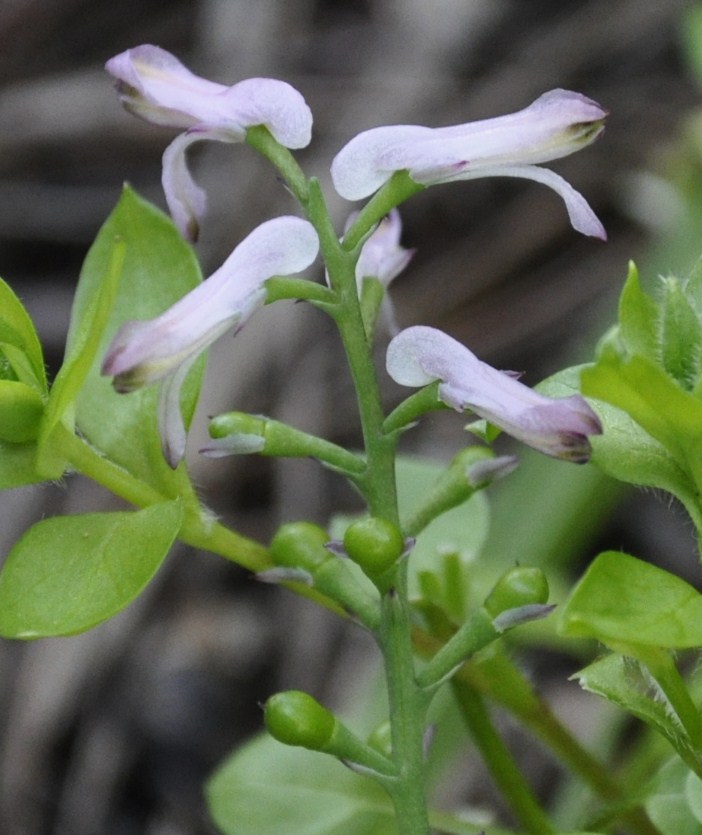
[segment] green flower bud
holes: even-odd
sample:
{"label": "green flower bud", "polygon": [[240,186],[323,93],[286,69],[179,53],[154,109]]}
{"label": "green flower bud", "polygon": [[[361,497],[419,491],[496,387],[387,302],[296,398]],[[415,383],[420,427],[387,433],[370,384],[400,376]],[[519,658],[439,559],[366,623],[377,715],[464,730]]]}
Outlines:
{"label": "green flower bud", "polygon": [[484,607],[493,618],[508,610],[530,605],[547,603],[549,595],[549,589],[546,577],[538,567],[518,566],[507,571],[497,582],[485,600]]}
{"label": "green flower bud", "polygon": [[392,567],[402,554],[405,548],[404,538],[398,527],[390,521],[375,517],[368,517],[351,524],[345,532],[343,543],[348,556],[359,565],[366,575],[373,579],[377,578]]}
{"label": "green flower bud", "polygon": [[325,547],[329,539],[328,534],[320,527],[312,523],[301,521],[285,524],[279,528],[270,545],[270,553],[276,565],[280,566],[305,569],[313,574],[323,564],[333,557]]}
{"label": "green flower bud", "polygon": [[259,453],[265,456],[284,457],[313,457],[350,476],[364,472],[365,464],[362,458],[330,442],[294,428],[279,421],[238,412],[231,412],[214,417],[210,422],[209,431],[212,441],[199,452],[210,457],[221,457],[226,455]]}
{"label": "green flower bud", "polygon": [[275,739],[284,744],[322,751],[326,748],[333,736],[337,722],[336,717],[307,693],[292,690],[276,694],[268,699],[264,707],[264,721],[269,732]]}

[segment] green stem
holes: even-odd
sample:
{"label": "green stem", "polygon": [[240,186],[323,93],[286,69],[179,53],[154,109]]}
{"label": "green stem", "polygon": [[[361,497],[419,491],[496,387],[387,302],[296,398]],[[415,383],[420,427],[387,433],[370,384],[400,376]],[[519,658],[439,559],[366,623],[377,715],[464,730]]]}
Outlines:
{"label": "green stem", "polygon": [[329,276],[331,288],[337,293],[338,305],[330,311],[335,318],[347,359],[357,397],[367,463],[365,477],[359,481],[359,488],[363,491],[371,514],[399,524],[395,475],[395,454],[396,438],[383,431],[384,416],[380,388],[362,316],[355,274],[356,253],[347,252],[342,247],[332,226],[319,184],[313,180],[310,184],[309,200],[306,205],[308,216],[318,232],[322,252]]}
{"label": "green stem", "polygon": [[[693,701],[686,683],[676,666],[671,654],[667,650],[654,648],[647,648],[641,657],[652,675],[660,686],[688,735],[693,748],[698,755],[702,752],[702,717],[699,709]],[[698,764],[696,770],[698,776],[702,776],[702,767]]]}
{"label": "green stem", "polygon": [[395,207],[409,197],[426,187],[412,180],[406,171],[399,171],[372,197],[359,213],[355,221],[344,237],[343,248],[348,251],[354,250],[373,227]]}
{"label": "green stem", "polygon": [[[357,480],[371,514],[397,524],[399,520],[395,474],[396,437],[383,431],[384,416],[380,388],[362,315],[355,275],[356,252],[350,252],[342,248],[334,231],[318,183],[312,180],[306,212],[317,230],[331,288],[337,294],[338,304],[331,312],[337,324],[356,392],[366,455],[366,472]],[[400,835],[428,835],[429,829],[425,792],[425,776],[423,742],[426,696],[416,684],[406,577],[407,561],[403,559],[398,565],[393,586],[382,598],[380,623],[376,635],[384,660],[387,685],[394,762],[398,772],[398,779],[389,789],[394,805]]]}
{"label": "green stem", "polygon": [[[510,693],[493,685],[490,676],[483,675],[478,664],[468,663],[457,673],[457,677],[464,680],[470,687],[502,704],[525,726],[544,742],[573,773],[577,775],[603,800],[616,804],[626,804],[629,800],[629,791],[614,777],[612,769],[604,765],[584,748],[555,716],[547,703],[536,694],[522,672],[504,655],[500,660],[510,677],[521,682],[521,686],[509,688]],[[641,808],[634,808],[620,812],[619,818],[629,824],[629,831],[642,835],[661,835]],[[519,695],[514,698],[515,691]]]}
{"label": "green stem", "polygon": [[[256,573],[270,566],[267,549],[258,543],[232,531],[219,523],[198,505],[190,501],[184,504],[185,516],[179,536],[180,540],[191,546],[207,550],[224,557]],[[89,477],[129,503],[138,507],[144,507],[172,500],[172,496],[165,495],[155,488],[136,478],[118,465],[102,456],[84,440],[66,431],[61,436],[62,451],[75,470]]]}
{"label": "green stem", "polygon": [[[380,388],[372,356],[371,344],[364,325],[355,274],[355,267],[361,242],[375,223],[404,197],[422,188],[404,175],[396,175],[369,203],[354,224],[342,246],[333,227],[319,183],[314,179],[306,181],[289,152],[281,148],[264,129],[250,129],[246,140],[274,163],[299,201],[318,235],[331,290],[335,295],[335,303],[322,303],[337,324],[356,392],[365,450],[366,470],[355,479],[366,500],[371,514],[399,525],[395,469],[396,433],[389,434],[383,430],[384,416]],[[390,790],[401,835],[429,835],[425,790],[423,739],[426,696],[416,684],[406,577],[406,560],[402,560],[397,568],[394,586],[382,599],[380,624],[376,636],[384,658],[387,681],[394,761],[400,777]]]}
{"label": "green stem", "polygon": [[532,791],[502,739],[495,729],[488,711],[481,696],[463,680],[454,677],[452,685],[455,698],[472,737],[480,752],[493,778],[523,829],[534,835],[545,835],[555,832],[547,816]]}
{"label": "green stem", "polygon": [[411,638],[411,628],[406,591],[406,561],[402,561],[398,571],[396,588],[383,597],[380,629],[378,639],[384,658],[388,693],[393,757],[398,773],[398,779],[390,791],[395,810],[399,835],[430,835],[425,794],[425,766],[423,734],[426,697],[416,683],[414,669],[414,654]]}
{"label": "green stem", "polygon": [[308,181],[304,173],[289,150],[276,141],[264,125],[248,128],[246,135],[246,142],[267,159],[278,169],[290,190],[299,202],[304,204],[308,198]]}
{"label": "green stem", "polygon": [[456,633],[437,651],[418,676],[418,682],[422,688],[434,688],[462,663],[478,651],[499,638],[500,634],[493,624],[493,618],[482,608],[475,611]]}

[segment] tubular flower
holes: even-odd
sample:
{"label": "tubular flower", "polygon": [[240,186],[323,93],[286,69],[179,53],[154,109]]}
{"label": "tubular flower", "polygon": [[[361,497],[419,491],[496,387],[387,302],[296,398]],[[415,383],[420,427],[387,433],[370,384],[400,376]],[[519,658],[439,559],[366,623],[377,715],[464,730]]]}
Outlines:
{"label": "tubular flower", "polygon": [[[415,249],[406,249],[400,245],[402,226],[399,210],[393,209],[386,217],[382,219],[363,245],[355,269],[355,274],[359,298],[363,298],[364,279],[377,279],[386,291],[389,285],[408,265],[415,253]],[[388,331],[393,335],[398,332],[393,303],[385,292],[380,309],[380,314]],[[353,213],[348,219],[347,229],[352,225],[357,213]]]}
{"label": "tubular flower", "polygon": [[607,112],[595,102],[578,93],[557,89],[544,94],[527,107],[513,114],[449,127],[433,128],[411,125],[384,126],[362,132],[341,149],[332,162],[331,173],[336,190],[344,199],[355,200],[367,197],[388,181],[395,172],[405,170],[415,182],[424,185],[494,176],[520,177],[540,182],[554,189],[564,201],[573,227],[584,234],[605,239],[607,233],[583,197],[557,174],[536,164],[568,155],[591,143],[602,133]]}
{"label": "tubular flower", "polygon": [[[401,273],[415,254],[415,250],[403,248],[400,244],[402,225],[399,210],[393,209],[386,217],[382,219],[374,231],[368,238],[364,244],[357,262],[355,271],[357,284],[360,292],[363,279],[367,277],[377,278],[385,288]],[[349,219],[348,227],[355,217],[355,213]]]}
{"label": "tubular flower", "polygon": [[591,452],[588,436],[602,433],[602,428],[598,418],[583,398],[578,395],[556,399],[543,396],[519,382],[513,374],[496,370],[476,357],[469,349],[439,330],[423,326],[415,326],[402,331],[390,342],[387,353],[387,369],[390,376],[401,385],[419,387],[440,380],[438,392],[440,400],[458,411],[469,409],[519,440],[547,455],[577,463],[587,462]]}
{"label": "tubular flower", "polygon": [[311,264],[318,252],[318,238],[311,224],[299,218],[288,216],[266,221],[242,241],[218,270],[162,314],[148,321],[129,321],[122,325],[110,344],[101,369],[103,375],[114,377],[113,386],[121,394],[163,379],[159,397],[159,418],[164,454],[171,465],[176,466],[184,454],[186,437],[180,407],[180,388],[195,358],[231,327],[240,329],[248,318],[265,302],[266,292],[263,283],[272,276],[297,273]]}
{"label": "tubular flower", "polygon": [[168,205],[174,220],[185,237],[194,241],[197,237],[200,219],[205,209],[205,194],[192,180],[186,164],[186,151],[192,143],[206,139],[232,143],[244,142],[247,128],[264,124],[279,143],[293,149],[305,147],[311,140],[312,114],[301,94],[286,82],[265,78],[247,79],[228,87],[202,78],[192,73],[173,55],[153,45],[141,45],[117,55],[106,63],[106,70],[116,78],[120,99],[127,110],[152,123],[187,130],[171,143],[164,154],[162,182]]}

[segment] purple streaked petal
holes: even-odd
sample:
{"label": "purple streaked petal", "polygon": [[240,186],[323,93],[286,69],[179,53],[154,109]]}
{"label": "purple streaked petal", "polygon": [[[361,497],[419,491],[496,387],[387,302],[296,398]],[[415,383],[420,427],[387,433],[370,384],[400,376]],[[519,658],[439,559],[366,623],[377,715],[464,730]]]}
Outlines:
{"label": "purple streaked petal", "polygon": [[194,74],[169,52],[152,45],[142,45],[126,51],[106,62],[106,70],[117,79],[120,98],[127,109],[150,122],[178,128],[189,128],[200,124],[210,129],[226,131],[231,142],[244,141],[246,128],[264,124],[279,142],[289,148],[304,148],[311,139],[312,114],[301,94],[286,82],[265,78],[246,79],[230,86],[209,81]]}
{"label": "purple streaked petal", "polygon": [[270,220],[256,228],[237,247],[216,272],[162,314],[148,321],[129,321],[124,324],[113,339],[103,363],[102,373],[114,377],[117,390],[128,391],[165,377],[189,357],[202,351],[230,327],[242,325],[265,300],[264,282],[273,275],[297,273],[311,264],[318,252],[318,238],[311,224],[297,217],[288,216]]}
{"label": "purple streaked petal", "polygon": [[546,185],[558,193],[565,205],[571,225],[577,231],[583,234],[603,240],[607,240],[607,234],[601,222],[583,196],[562,177],[549,169],[531,165],[522,166],[497,166],[473,171],[469,167],[449,179],[454,180],[467,180],[485,177],[511,177],[528,179]]}
{"label": "purple streaked petal", "polygon": [[557,399],[548,398],[530,389],[511,376],[495,369],[479,360],[471,351],[443,332],[428,327],[416,326],[403,331],[390,342],[387,354],[387,371],[399,384],[418,387],[440,380],[439,398],[458,411],[469,409],[519,440],[550,456],[581,463],[588,460],[591,451],[588,436],[601,433],[602,429],[599,419],[580,395]]}
{"label": "purple streaked petal", "polygon": [[425,139],[433,135],[431,128],[407,125],[396,125],[376,128],[363,132],[352,139],[341,149],[332,162],[331,173],[334,186],[338,194],[348,200],[357,200],[365,198],[381,187],[392,175],[396,170],[401,170],[406,167],[402,152],[416,141]]}
{"label": "purple streaked petal", "polygon": [[193,243],[198,239],[200,223],[206,208],[206,193],[194,181],[187,166],[186,153],[188,147],[196,141],[213,138],[211,132],[191,130],[176,137],[167,147],[162,157],[162,185],[171,216],[183,237]]}
{"label": "purple streaked petal", "polygon": [[377,278],[384,287],[388,286],[397,275],[404,270],[415,254],[415,250],[403,248],[400,244],[402,224],[398,209],[393,209],[386,217],[382,219],[374,231],[364,243],[356,265],[356,279],[360,289],[360,284],[364,278],[369,277]]}
{"label": "purple streaked petal", "polygon": [[107,61],[105,68],[117,81],[117,88],[123,105],[131,112],[152,123],[178,128],[187,128],[199,122],[208,120],[212,112],[212,101],[218,101],[216,97],[227,89],[224,85],[212,82],[195,75],[170,53],[156,46],[146,44],[125,51]]}
{"label": "purple streaked petal", "polygon": [[187,433],[180,406],[180,394],[183,383],[190,369],[198,356],[193,354],[162,382],[159,393],[157,413],[163,456],[174,470],[185,455]]}
{"label": "purple streaked petal", "polygon": [[602,133],[607,112],[596,103],[580,94],[562,90],[555,90],[543,95],[523,110],[508,115],[455,126],[436,128],[408,125],[385,126],[362,132],[341,149],[332,162],[332,179],[337,192],[346,199],[357,200],[368,196],[385,184],[395,172],[405,170],[420,186],[487,176],[516,176],[543,182],[556,190],[564,200],[573,224],[577,230],[598,237],[604,237],[604,229],[581,196],[560,178],[533,166],[565,156],[593,142]]}
{"label": "purple streaked petal", "polygon": [[310,265],[317,255],[319,241],[310,222],[291,216],[271,220],[254,229],[215,273],[160,315],[148,321],[129,321],[123,324],[111,342],[102,365],[102,374],[114,377],[113,384],[118,392],[129,392],[156,381],[162,380],[158,406],[158,416],[164,455],[171,466],[176,467],[185,451],[186,431],[180,409],[180,389],[190,367],[199,354],[231,327],[240,328],[266,300],[265,281],[274,275],[296,273]]}

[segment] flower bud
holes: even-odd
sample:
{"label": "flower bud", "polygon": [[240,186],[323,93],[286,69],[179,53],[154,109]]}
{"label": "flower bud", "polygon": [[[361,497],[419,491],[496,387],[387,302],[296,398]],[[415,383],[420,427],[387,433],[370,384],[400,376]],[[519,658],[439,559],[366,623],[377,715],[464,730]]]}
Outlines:
{"label": "flower bud", "polygon": [[333,736],[337,721],[333,714],[307,693],[292,690],[275,694],[266,701],[264,708],[264,720],[269,733],[278,741],[287,745],[304,747],[313,750],[324,751]]}
{"label": "flower bud", "polygon": [[538,567],[518,566],[507,571],[497,582],[485,600],[484,607],[494,619],[505,611],[535,604],[539,605],[547,603],[549,595],[549,589],[547,580],[543,572]]}
{"label": "flower bud", "polygon": [[344,547],[349,557],[356,562],[370,579],[375,580],[392,567],[405,550],[405,541],[398,527],[390,521],[376,517],[367,517],[351,524],[347,529],[344,535]]}
{"label": "flower bud", "polygon": [[274,536],[270,546],[270,553],[276,565],[286,567],[303,569],[313,573],[324,563],[333,558],[325,546],[329,539],[328,534],[320,527],[312,523],[301,521],[283,524]]}

